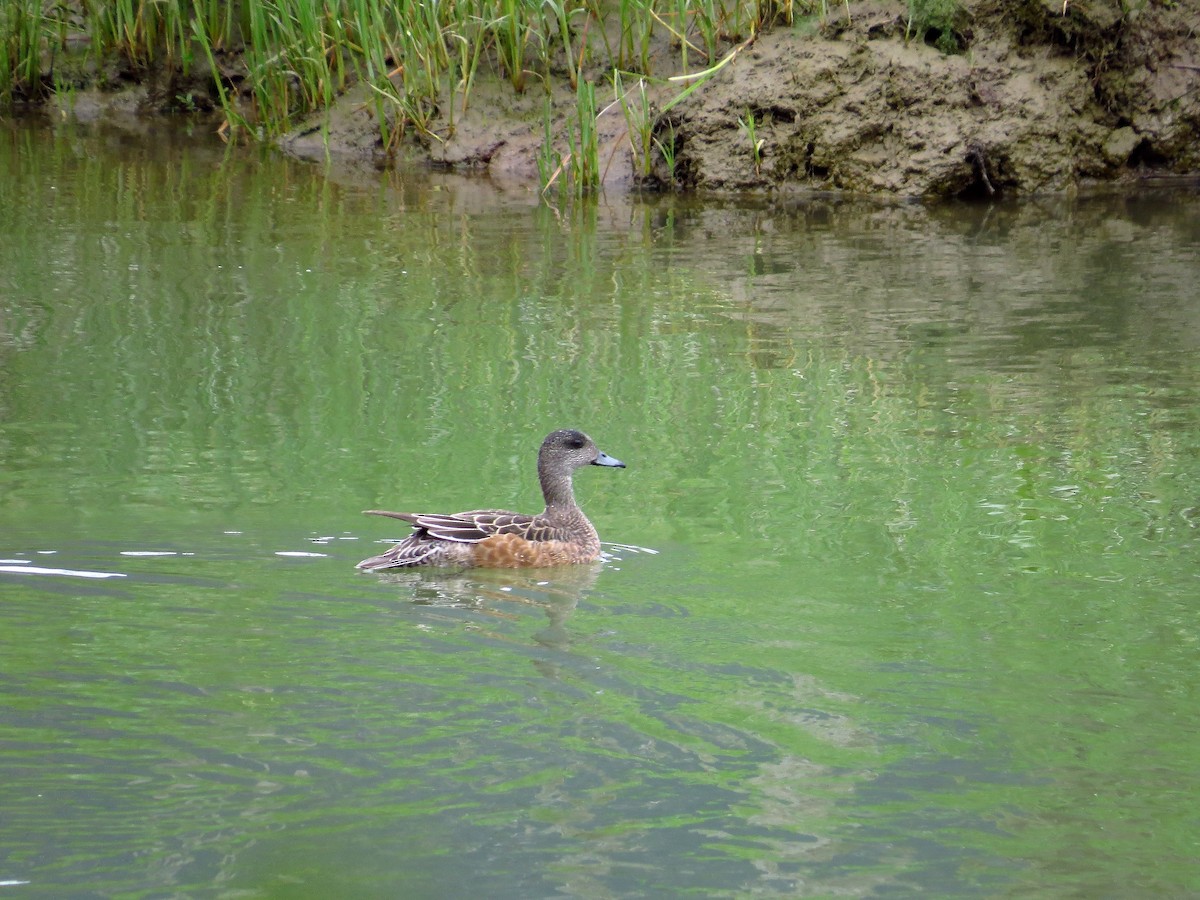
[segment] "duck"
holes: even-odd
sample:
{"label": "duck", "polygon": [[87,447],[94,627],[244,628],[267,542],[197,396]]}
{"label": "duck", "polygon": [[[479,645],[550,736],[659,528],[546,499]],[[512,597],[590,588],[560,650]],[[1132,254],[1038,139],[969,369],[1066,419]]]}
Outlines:
{"label": "duck", "polygon": [[433,514],[364,510],[364,514],[396,518],[411,524],[414,532],[387,551],[359,562],[356,568],[369,572],[420,566],[445,566],[502,568],[547,567],[595,562],[600,556],[600,543],[597,531],[575,501],[572,478],[576,469],[591,465],[612,468],[626,468],[623,462],[601,451],[590,437],[577,429],[559,429],[548,434],[540,446],[537,465],[539,480],[546,506],[542,513],[531,515],[496,509],[475,510],[451,514]]}

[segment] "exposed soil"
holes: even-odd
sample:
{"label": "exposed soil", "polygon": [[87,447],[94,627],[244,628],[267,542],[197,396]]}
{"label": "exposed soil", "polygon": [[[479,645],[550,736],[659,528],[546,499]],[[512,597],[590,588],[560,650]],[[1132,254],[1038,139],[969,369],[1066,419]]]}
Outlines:
{"label": "exposed soil", "polygon": [[[822,35],[806,39],[784,31],[767,34],[694,102],[681,109],[676,127],[692,184],[722,188],[789,184],[906,196],[988,195],[1001,191],[1028,193],[1067,189],[1085,180],[1122,178],[1153,170],[1178,173],[1200,172],[1200,14],[1148,5],[1139,15],[1121,18],[1115,2],[1071,3],[1064,17],[1062,0],[982,0],[970,4],[963,52],[949,56],[922,42],[905,41],[901,3],[852,3],[850,19],[833,22]],[[737,119],[748,108],[761,119],[757,135],[765,140],[757,173],[746,137],[738,132]]]}
{"label": "exposed soil", "polygon": [[[951,34],[906,35],[907,5],[897,0],[851,2],[819,27],[778,28],[762,34],[700,88],[657,120],[656,138],[676,151],[673,174],[657,152],[650,177],[636,176],[624,118],[615,103],[598,121],[604,181],[609,187],[670,184],[693,190],[834,190],[907,197],[942,197],[1062,191],[1090,183],[1163,175],[1200,175],[1200,5],[1180,0],[980,0],[966,0],[964,16]],[[536,85],[520,95],[499,78],[480,72],[466,110],[445,101],[429,136],[410,132],[411,148],[438,165],[536,185],[546,92]],[[382,158],[380,131],[362,94],[351,91],[329,111],[280,141],[285,151],[307,157]],[[555,111],[575,109],[565,79],[552,90]],[[652,100],[662,109],[682,86],[652,87]],[[742,124],[751,114],[756,124],[757,157]],[[164,91],[179,96],[180,84],[145,92],[147,104]],[[598,106],[612,101],[612,89],[597,88]],[[939,41],[959,45],[950,55],[933,45]],[[561,114],[554,123],[555,134],[566,133]],[[678,52],[663,46],[659,56]]]}

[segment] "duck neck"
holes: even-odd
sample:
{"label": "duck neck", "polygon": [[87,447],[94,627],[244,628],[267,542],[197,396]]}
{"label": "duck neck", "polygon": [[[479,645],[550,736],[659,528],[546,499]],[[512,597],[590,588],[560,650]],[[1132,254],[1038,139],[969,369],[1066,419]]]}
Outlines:
{"label": "duck neck", "polygon": [[547,471],[546,467],[539,465],[539,479],[546,505],[547,510],[556,509],[571,509],[576,507],[576,502],[574,497],[572,479],[570,473],[552,472]]}

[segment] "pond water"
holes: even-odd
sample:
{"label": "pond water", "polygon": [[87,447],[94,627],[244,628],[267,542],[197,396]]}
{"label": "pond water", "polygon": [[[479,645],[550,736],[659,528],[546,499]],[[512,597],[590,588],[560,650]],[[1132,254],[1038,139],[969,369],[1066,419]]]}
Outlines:
{"label": "pond water", "polygon": [[[0,881],[13,896],[455,897],[871,896],[1177,896],[1200,892],[1200,702],[1200,193],[1188,189],[980,206],[887,206],[823,198],[776,203],[609,199],[552,210],[525,193],[447,177],[333,172],[156,126],[147,134],[9,124],[0,136]],[[581,427],[629,468],[580,471],[575,490],[606,544],[603,564],[559,571],[362,574],[353,565],[405,533],[403,523],[360,516],[361,509],[541,508],[533,460],[542,436],[559,426]]]}

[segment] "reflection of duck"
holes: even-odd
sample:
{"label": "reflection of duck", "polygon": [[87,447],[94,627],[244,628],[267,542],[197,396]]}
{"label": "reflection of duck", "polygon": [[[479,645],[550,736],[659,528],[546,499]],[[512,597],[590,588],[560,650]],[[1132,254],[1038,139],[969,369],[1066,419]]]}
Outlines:
{"label": "reflection of duck", "polygon": [[399,571],[382,572],[380,578],[383,583],[410,588],[414,603],[430,606],[479,608],[483,604],[493,601],[538,606],[549,604],[574,606],[582,594],[594,586],[602,567],[600,563],[518,571],[491,569],[448,572],[439,570]]}
{"label": "reflection of duck", "polygon": [[592,562],[599,558],[600,544],[597,532],[574,500],[573,471],[585,465],[624,467],[623,463],[601,452],[587,435],[575,430],[558,430],[545,437],[538,455],[538,474],[546,504],[545,511],[537,515],[524,515],[502,510],[478,510],[452,514],[421,514],[368,510],[367,514],[384,515],[412,523],[415,532],[386,552],[358,563],[358,568],[370,571],[411,566],[475,566],[500,568],[541,567]]}
{"label": "reflection of duck", "polygon": [[468,572],[447,572],[422,569],[382,572],[381,581],[411,590],[413,603],[420,607],[468,610],[496,619],[515,620],[527,611],[540,609],[549,620],[546,627],[530,635],[540,645],[560,649],[566,648],[571,642],[565,626],[580,599],[594,586],[602,566],[598,563],[528,571],[478,569]]}

